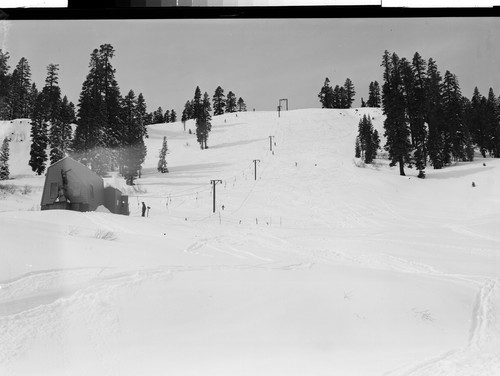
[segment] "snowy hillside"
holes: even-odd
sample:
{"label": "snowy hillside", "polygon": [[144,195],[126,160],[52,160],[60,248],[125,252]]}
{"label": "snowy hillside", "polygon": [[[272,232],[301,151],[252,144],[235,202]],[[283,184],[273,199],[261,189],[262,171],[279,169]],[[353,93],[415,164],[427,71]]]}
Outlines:
{"label": "snowy hillside", "polygon": [[[384,115],[377,109],[362,108],[346,110],[300,110],[281,112],[252,112],[215,116],[206,151],[197,146],[192,119],[184,133],[182,123],[149,126],[148,153],[142,177],[134,188],[126,186],[122,177],[108,177],[105,181],[130,194],[130,217],[99,212],[39,211],[43,177],[35,177],[29,167],[29,126],[24,122],[0,122],[0,138],[12,134],[10,167],[12,178],[0,192],[0,375],[270,375],[274,376],[333,375],[500,375],[500,167],[500,160],[480,159],[439,170],[427,169],[427,179],[416,179],[417,171],[408,169],[404,178],[382,158],[372,166],[359,167],[353,157],[358,121],[367,113],[381,134]],[[168,140],[168,175],[155,171],[164,135]],[[216,212],[212,212],[211,180],[221,180],[216,186]],[[151,208],[146,219],[139,214],[142,200]]]}

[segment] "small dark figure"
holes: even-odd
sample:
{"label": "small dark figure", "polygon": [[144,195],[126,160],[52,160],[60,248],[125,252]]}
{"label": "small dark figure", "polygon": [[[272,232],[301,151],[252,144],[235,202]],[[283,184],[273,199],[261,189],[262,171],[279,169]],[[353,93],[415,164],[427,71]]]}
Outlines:
{"label": "small dark figure", "polygon": [[147,208],[144,202],[142,202],[142,217],[145,217],[146,210]]}
{"label": "small dark figure", "polygon": [[476,187],[475,182],[472,182],[472,187]]}
{"label": "small dark figure", "polygon": [[222,206],[222,210],[224,210],[225,206],[223,204]]}
{"label": "small dark figure", "polygon": [[483,162],[483,166],[486,166],[485,162],[484,164]]}

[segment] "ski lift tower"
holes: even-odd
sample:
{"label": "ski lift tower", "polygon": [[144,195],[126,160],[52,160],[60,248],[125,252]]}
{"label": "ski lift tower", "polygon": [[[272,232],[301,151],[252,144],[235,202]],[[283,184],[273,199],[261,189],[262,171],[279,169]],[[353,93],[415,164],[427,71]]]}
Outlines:
{"label": "ski lift tower", "polygon": [[283,100],[285,103],[285,108],[287,112],[288,110],[288,99],[280,99],[279,102],[279,106],[281,110],[282,106],[281,104]]}
{"label": "ski lift tower", "polygon": [[279,117],[280,117],[280,113],[283,107],[282,105],[282,101],[285,101],[286,108],[285,106],[286,111],[288,111],[288,99],[280,99],[279,101],[279,105],[277,106],[278,116]]}

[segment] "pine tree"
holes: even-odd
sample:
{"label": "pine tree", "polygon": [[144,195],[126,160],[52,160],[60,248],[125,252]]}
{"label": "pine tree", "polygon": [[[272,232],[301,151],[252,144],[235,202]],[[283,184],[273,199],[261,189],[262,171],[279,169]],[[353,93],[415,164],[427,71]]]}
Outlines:
{"label": "pine tree", "polygon": [[185,132],[186,123],[191,117],[190,118],[191,108],[191,102],[189,101],[187,101],[183,110],[181,118],[181,122],[183,123],[184,130]]}
{"label": "pine tree", "polygon": [[466,161],[473,161],[474,159],[475,147],[474,149],[473,137],[472,132],[473,134],[472,113],[472,106],[471,102],[468,98],[464,97],[462,99],[463,116],[463,120],[465,125],[465,149]]}
{"label": "pine tree", "polygon": [[167,173],[169,172],[167,167],[166,156],[168,152],[167,137],[165,136],[164,135],[162,147],[160,151],[159,158],[158,167],[158,171],[162,173]]}
{"label": "pine tree", "polygon": [[245,102],[244,101],[241,97],[238,99],[237,106],[238,112],[245,112],[247,111]]}
{"label": "pine tree", "polygon": [[361,106],[362,108],[367,107],[367,105],[362,96],[361,99]]}
{"label": "pine tree", "polygon": [[[140,117],[144,126],[151,124],[152,123],[148,123],[148,119],[147,106],[144,97],[142,93],[139,93],[138,97],[137,98],[137,110],[138,114]],[[146,136],[147,138],[147,133]]]}
{"label": "pine tree", "polygon": [[205,91],[201,105],[200,115],[196,119],[196,130],[197,140],[200,144],[202,150],[208,148],[207,143],[208,135],[211,130],[211,114],[210,116],[211,107],[210,100],[208,95]]}
{"label": "pine tree", "polygon": [[498,131],[500,118],[498,102],[492,88],[490,88],[489,91],[485,109],[486,111],[485,115],[486,123],[487,142],[487,146],[488,150],[493,157],[498,158],[500,157],[500,152],[498,136],[499,130]]}
{"label": "pine tree", "polygon": [[120,118],[121,112],[121,96],[119,87],[115,77],[116,70],[112,67],[111,60],[115,56],[115,51],[111,44],[104,44],[100,46],[98,55],[101,73],[100,77],[101,85],[101,94],[105,102],[106,122],[104,126],[104,145],[108,152],[109,158],[108,162],[111,168],[116,162],[117,157],[115,152],[120,145],[121,135],[123,128]]}
{"label": "pine tree", "polygon": [[426,116],[425,96],[427,75],[426,72],[426,61],[416,52],[413,57],[411,66],[412,78],[412,92],[413,98],[407,102],[411,105],[410,124],[412,135],[413,146],[415,150],[414,157],[414,162],[416,167],[419,171],[419,177],[425,177],[424,171],[427,163],[427,148],[426,143],[427,139]]}
{"label": "pine tree", "polygon": [[368,100],[366,103],[367,107],[380,107],[381,103],[380,87],[378,82],[374,81],[369,84],[369,93]]}
{"label": "pine tree", "polygon": [[227,96],[226,103],[226,112],[231,113],[236,112],[237,108],[237,102],[235,94],[231,91],[229,91]]}
{"label": "pine tree", "polygon": [[138,101],[133,90],[130,90],[128,94],[123,98],[121,106],[122,110],[121,116],[121,120],[124,126],[124,131],[122,136],[120,152],[120,170],[125,179],[127,185],[134,185],[134,181],[139,175],[146,156],[147,150],[144,143],[145,129],[143,125],[140,112],[138,110]]}
{"label": "pine tree", "polygon": [[41,94],[45,109],[44,110],[45,115],[44,122],[50,126],[48,137],[48,141],[50,149],[50,163],[52,164],[61,159],[65,156],[65,152],[63,144],[66,141],[63,134],[64,130],[64,125],[61,118],[62,108],[61,91],[58,85],[58,72],[59,68],[58,64],[49,64],[47,67],[47,75],[44,87]]}
{"label": "pine tree", "polygon": [[31,80],[31,70],[28,62],[26,58],[22,57],[13,72],[11,80],[11,93],[10,97],[11,117],[12,119],[19,118],[25,118],[29,117],[29,98],[30,90],[32,85]]}
{"label": "pine tree", "polygon": [[174,109],[172,109],[170,113],[170,122],[174,123],[175,122],[177,121],[177,115]]}
{"label": "pine tree", "polygon": [[107,119],[108,120],[106,104],[101,89],[102,73],[101,75],[102,67],[98,48],[93,50],[89,65],[90,70],[82,86],[82,90],[80,94],[77,116],[77,125],[71,148],[71,153],[72,157],[91,168],[95,172],[102,175],[110,169],[109,159],[106,155],[105,149],[107,145],[107,141],[105,136]]}
{"label": "pine tree", "polygon": [[378,151],[380,148],[380,139],[378,131],[375,129],[374,128],[372,135],[372,140],[371,138],[372,145],[371,149],[372,153],[371,158],[372,162],[377,156]]}
{"label": "pine tree", "polygon": [[73,145],[73,153],[75,158],[89,165],[97,173],[102,175],[116,167],[124,126],[121,120],[121,98],[119,86],[115,78],[115,70],[110,62],[116,52],[110,44],[104,44],[92,51],[89,66],[89,72],[82,86],[82,91],[80,95],[78,115],[78,122]]}
{"label": "pine tree", "polygon": [[219,85],[216,89],[214,94],[212,98],[213,102],[214,116],[224,114],[226,105],[226,101],[224,93],[224,91]]}
{"label": "pine tree", "polygon": [[391,160],[391,165],[399,164],[400,175],[405,177],[404,165],[410,163],[411,144],[409,140],[410,134],[409,128],[406,120],[405,103],[403,92],[403,84],[401,76],[401,67],[400,60],[396,53],[391,54],[386,50],[383,57],[382,65],[384,68],[384,83],[382,89],[382,95],[383,111],[386,116],[384,123],[386,142],[385,148],[389,153]]}
{"label": "pine tree", "polygon": [[355,147],[359,148],[359,157],[364,159],[364,163],[371,163],[376,156],[377,152],[379,148],[380,140],[377,131],[373,129],[371,118],[365,114],[359,123],[358,128],[358,135],[356,139],[357,146]]}
{"label": "pine tree", "polygon": [[467,114],[469,121],[471,133],[473,140],[477,145],[483,157],[486,158],[487,143],[488,137],[486,115],[486,105],[487,101],[480,93],[477,87],[475,87],[471,101],[469,110]]}
{"label": "pine tree", "polygon": [[[336,85],[334,89],[332,90],[331,107],[328,108],[333,108],[338,109],[342,108],[342,94],[341,89],[339,85]],[[342,90],[343,92],[343,87]]]}
{"label": "pine tree", "polygon": [[28,105],[27,110],[28,118],[32,117],[36,101],[39,92],[35,83],[32,83],[30,90],[29,89],[27,104]]}
{"label": "pine tree", "polygon": [[50,160],[52,164],[65,157],[68,153],[72,138],[72,131],[71,124],[74,120],[74,109],[71,102],[70,103],[65,95],[60,104],[60,108],[58,118],[51,126],[49,134],[49,141],[51,149],[50,152]]}
{"label": "pine tree", "polygon": [[192,113],[192,117],[190,118],[196,119],[200,118],[202,114],[203,108],[201,96],[201,91],[198,85],[195,90],[194,98],[193,99],[191,103]]}
{"label": "pine tree", "polygon": [[442,133],[444,118],[442,103],[442,79],[440,73],[437,68],[436,62],[431,58],[429,58],[427,66],[427,76],[425,80],[425,106],[426,122],[428,126],[427,152],[431,163],[434,169],[440,169],[444,167],[444,161],[445,159],[443,154],[444,144]]}
{"label": "pine tree", "polygon": [[322,108],[334,108],[334,93],[330,85],[330,81],[328,77],[326,77],[323,85],[318,95],[321,105],[322,103]]}
{"label": "pine tree", "polygon": [[343,87],[344,89],[345,100],[344,101],[344,107],[342,108],[351,108],[354,101],[354,97],[356,93],[355,90],[354,86],[352,82],[348,77],[345,82]]}
{"label": "pine tree", "polygon": [[444,147],[443,151],[445,164],[449,164],[452,158],[457,161],[460,160],[467,160],[466,151],[467,140],[466,136],[468,132],[465,128],[463,117],[463,101],[457,77],[448,71],[446,71],[443,83],[443,87],[442,91],[443,97],[442,103],[444,116],[448,120],[444,123],[443,132]]}
{"label": "pine tree", "polygon": [[345,87],[341,86],[339,89],[338,94],[338,107],[335,108],[343,109],[347,108],[348,102],[347,93]]}
{"label": "pine tree", "polygon": [[0,149],[0,180],[5,180],[9,179],[10,174],[9,169],[9,141],[11,141],[7,138],[4,138],[2,145]]}
{"label": "pine tree", "polygon": [[[423,109],[423,77],[421,81],[417,82],[416,69],[407,59],[403,58],[399,61],[402,83],[402,91],[404,100],[406,116],[409,123],[411,145],[414,152],[412,161],[419,172],[420,178],[425,176],[424,170],[426,165],[425,148],[425,137],[426,133]],[[417,64],[421,64],[420,59]]]}
{"label": "pine tree", "polygon": [[355,158],[361,158],[361,145],[359,136],[360,135],[356,136],[355,145]]}
{"label": "pine tree", "polygon": [[8,61],[10,57],[8,52],[4,52],[0,48],[0,120],[10,120],[11,113],[12,113],[10,105],[9,99],[11,88],[10,89],[11,81],[11,76],[9,73],[10,66],[8,65]]}
{"label": "pine tree", "polygon": [[45,170],[45,164],[48,158],[46,151],[48,143],[47,128],[47,124],[46,120],[48,116],[45,98],[42,92],[37,96],[37,99],[33,113],[31,132],[31,139],[32,141],[30,150],[30,159],[29,164],[34,172],[38,175],[41,175]]}
{"label": "pine tree", "polygon": [[157,124],[164,123],[165,118],[161,107],[159,107],[153,114],[153,124]]}
{"label": "pine tree", "polygon": [[171,118],[170,117],[170,110],[166,110],[164,115],[163,122],[166,123],[170,123]]}

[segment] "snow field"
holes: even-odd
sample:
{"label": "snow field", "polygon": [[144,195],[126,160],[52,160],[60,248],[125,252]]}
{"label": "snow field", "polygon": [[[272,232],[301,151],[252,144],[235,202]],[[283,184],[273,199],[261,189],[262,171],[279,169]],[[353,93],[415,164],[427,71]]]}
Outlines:
{"label": "snow field", "polygon": [[[131,215],[127,217],[109,214],[29,210],[38,204],[43,178],[25,172],[19,157],[11,168],[16,186],[33,185],[31,193],[24,195],[19,191],[0,200],[0,228],[3,236],[0,252],[0,372],[7,375],[133,375],[137,374],[220,375],[500,375],[499,264],[499,160],[481,159],[440,170],[427,169],[427,180],[416,179],[417,171],[407,169],[408,177],[402,177],[381,158],[374,166],[356,167],[353,157],[358,121],[366,112],[382,135],[383,116],[378,108],[346,110],[299,110],[280,113],[266,112],[227,114],[214,118],[208,150],[199,150],[195,136],[183,131],[181,123],[154,125],[149,128],[148,153],[142,177],[135,188],[125,187],[123,179],[113,175],[105,180],[130,194]],[[168,174],[156,173],[157,158],[164,134],[169,139]],[[218,179],[216,213],[212,213],[211,179]],[[151,207],[148,218],[140,217],[140,201]],[[25,145],[18,142],[13,147],[22,156]],[[253,159],[259,159],[255,181]],[[269,136],[273,136],[273,154],[270,149]]]}

